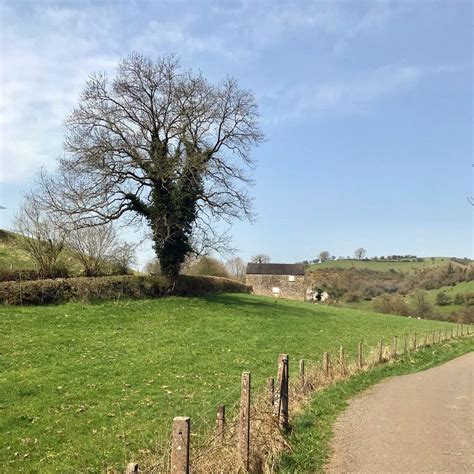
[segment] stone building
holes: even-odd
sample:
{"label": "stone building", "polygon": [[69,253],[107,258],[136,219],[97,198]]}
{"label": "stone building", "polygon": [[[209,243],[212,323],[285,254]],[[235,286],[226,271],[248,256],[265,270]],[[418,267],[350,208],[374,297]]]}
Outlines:
{"label": "stone building", "polygon": [[279,264],[269,263],[265,264],[255,263],[248,263],[246,271],[246,284],[252,286],[254,294],[268,296],[298,300],[305,300],[306,292],[306,286],[304,264]]}

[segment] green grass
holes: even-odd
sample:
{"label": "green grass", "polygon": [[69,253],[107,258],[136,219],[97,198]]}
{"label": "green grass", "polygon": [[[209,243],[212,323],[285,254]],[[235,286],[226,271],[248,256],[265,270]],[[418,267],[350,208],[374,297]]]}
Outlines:
{"label": "green grass", "polygon": [[420,350],[402,358],[395,362],[377,366],[373,370],[361,373],[317,393],[313,399],[309,407],[296,418],[293,425],[293,431],[289,438],[293,450],[282,457],[280,464],[280,472],[286,472],[313,473],[322,472],[330,453],[330,443],[333,432],[333,425],[339,415],[348,405],[349,399],[386,377],[412,373],[435,366],[474,350],[474,338],[470,338],[454,342],[449,341],[438,346]]}
{"label": "green grass", "polygon": [[194,433],[200,437],[213,423],[216,405],[221,403],[231,406],[238,400],[241,371],[251,370],[255,389],[276,372],[277,354],[287,352],[293,362],[302,357],[319,360],[326,349],[335,352],[341,345],[345,347],[349,358],[354,358],[358,340],[364,339],[366,351],[383,338],[390,340],[393,335],[444,327],[444,323],[377,314],[246,295],[218,295],[205,298],[173,298],[87,305],[76,303],[38,307],[0,307],[0,331],[2,338],[0,353],[0,455],[4,468],[10,472],[95,472],[109,468],[121,469],[132,459],[140,460],[140,449],[151,449],[168,442],[171,420],[176,415],[192,416]]}
{"label": "green grass", "polygon": [[446,265],[452,260],[448,257],[424,257],[423,261],[419,262],[415,260],[408,261],[370,260],[342,259],[344,260],[329,261],[318,264],[311,264],[308,268],[311,272],[320,269],[337,269],[335,268],[346,269],[352,268],[359,269],[366,269],[384,272],[392,270],[399,272],[409,273],[424,269],[433,268]]}
{"label": "green grass", "polygon": [[470,292],[474,292],[474,281],[468,281],[464,282],[458,283],[454,286],[440,287],[442,288],[427,291],[427,295],[430,302],[436,306],[436,310],[444,314],[451,314],[452,312],[460,310],[464,305],[451,304],[442,306],[436,305],[436,295],[440,292],[444,292],[450,297],[452,302],[455,295],[461,293]]}

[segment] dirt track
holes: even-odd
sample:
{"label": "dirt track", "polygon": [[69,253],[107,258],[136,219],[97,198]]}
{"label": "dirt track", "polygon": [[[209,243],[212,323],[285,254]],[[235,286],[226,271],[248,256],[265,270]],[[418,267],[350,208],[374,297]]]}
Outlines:
{"label": "dirt track", "polygon": [[474,472],[474,438],[473,433],[474,411],[474,352],[435,368],[419,373],[387,379],[351,401],[348,408],[338,419],[335,426],[335,434],[332,445],[333,454],[326,468],[327,472],[378,472],[451,472],[455,473]]}

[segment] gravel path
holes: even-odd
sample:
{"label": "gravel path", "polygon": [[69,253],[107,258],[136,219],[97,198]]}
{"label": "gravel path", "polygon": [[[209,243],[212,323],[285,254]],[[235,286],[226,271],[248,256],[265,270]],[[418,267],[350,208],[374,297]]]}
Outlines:
{"label": "gravel path", "polygon": [[332,444],[333,454],[325,469],[329,473],[352,472],[374,473],[393,472],[401,473],[430,472],[474,473],[474,351],[438,367],[414,374],[387,379],[352,400],[348,408],[337,420]]}

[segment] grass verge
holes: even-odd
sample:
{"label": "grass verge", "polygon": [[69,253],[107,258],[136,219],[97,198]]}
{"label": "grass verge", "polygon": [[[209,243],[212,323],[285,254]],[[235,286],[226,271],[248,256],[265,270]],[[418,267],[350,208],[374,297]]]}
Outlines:
{"label": "grass verge", "polygon": [[462,340],[447,341],[439,345],[422,349],[387,364],[376,366],[370,371],[358,373],[346,380],[337,383],[316,393],[309,406],[298,415],[293,421],[293,430],[288,440],[291,446],[291,451],[284,454],[280,459],[278,472],[288,473],[323,472],[323,468],[330,454],[330,443],[333,433],[333,425],[339,415],[348,405],[348,400],[386,377],[408,374],[424,370],[436,366],[474,350],[474,338],[470,337]]}

